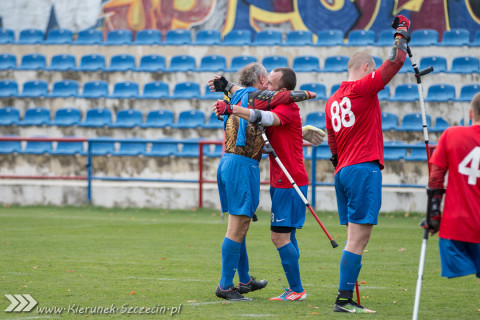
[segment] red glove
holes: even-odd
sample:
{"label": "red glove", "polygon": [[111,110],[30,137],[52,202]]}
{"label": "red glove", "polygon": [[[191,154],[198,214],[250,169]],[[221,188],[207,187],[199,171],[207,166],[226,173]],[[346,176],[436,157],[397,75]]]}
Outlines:
{"label": "red glove", "polygon": [[407,40],[407,43],[410,39],[410,38],[407,33],[410,25],[410,20],[404,16],[402,15],[397,15],[394,20],[392,24],[392,28],[396,29],[396,31],[394,37],[398,36],[396,35],[400,35],[403,37]]}
{"label": "red glove", "polygon": [[229,102],[225,101],[218,100],[215,106],[216,108],[216,114],[219,115],[231,115],[233,112],[233,104],[232,106]]}

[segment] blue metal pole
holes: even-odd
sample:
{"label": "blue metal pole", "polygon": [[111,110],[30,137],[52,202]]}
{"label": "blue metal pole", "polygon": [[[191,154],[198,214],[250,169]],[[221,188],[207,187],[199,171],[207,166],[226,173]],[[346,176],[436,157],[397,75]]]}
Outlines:
{"label": "blue metal pole", "polygon": [[87,189],[87,200],[89,204],[91,204],[92,198],[91,198],[92,170],[92,155],[91,153],[92,145],[89,139],[87,142]]}

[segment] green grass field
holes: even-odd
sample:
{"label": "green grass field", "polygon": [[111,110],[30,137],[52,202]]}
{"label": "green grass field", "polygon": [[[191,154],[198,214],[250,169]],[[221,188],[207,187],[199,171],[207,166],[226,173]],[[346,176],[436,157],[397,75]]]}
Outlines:
{"label": "green grass field", "polygon": [[[359,279],[362,304],[377,311],[377,315],[352,315],[333,313],[338,277],[338,267],[345,238],[345,228],[339,226],[336,213],[317,212],[321,220],[340,246],[333,250],[328,240],[308,211],[306,225],[298,234],[302,280],[309,298],[303,302],[285,302],[267,301],[271,297],[281,294],[287,284],[278,254],[269,237],[269,215],[265,212],[259,213],[259,221],[251,225],[247,239],[251,275],[270,281],[265,289],[248,294],[255,301],[231,303],[215,298],[214,291],[220,277],[221,259],[220,250],[226,228],[226,222],[221,223],[219,211],[209,210],[180,211],[145,209],[111,209],[88,207],[0,207],[0,281],[1,287],[0,318],[26,319],[73,318],[120,318],[128,308],[149,307],[154,314],[130,314],[133,318],[164,317],[179,319],[210,319],[247,318],[292,319],[302,318],[323,319],[339,319],[354,317],[382,319],[411,319],[415,290],[422,232],[418,225],[421,215],[404,213],[381,215],[363,258],[363,266]],[[448,280],[440,277],[440,265],[438,253],[438,238],[429,238],[419,316],[420,319],[480,319],[480,286],[474,276]],[[3,311],[11,304],[3,294],[28,294],[39,302],[32,312],[7,313]],[[97,314],[80,308],[103,308],[110,312],[113,304],[117,313]],[[62,310],[61,314],[41,314],[46,308]]]}

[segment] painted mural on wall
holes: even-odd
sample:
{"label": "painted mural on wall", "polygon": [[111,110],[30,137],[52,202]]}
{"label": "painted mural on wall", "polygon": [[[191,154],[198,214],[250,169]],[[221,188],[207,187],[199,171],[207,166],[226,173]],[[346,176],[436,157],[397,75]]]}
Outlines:
{"label": "painted mural on wall", "polygon": [[71,29],[75,32],[92,27],[102,29],[105,33],[114,29],[129,29],[134,32],[145,29],[159,29],[165,35],[169,29],[189,29],[193,31],[201,29],[212,29],[221,30],[222,36],[234,29],[245,29],[255,32],[267,29],[277,30],[285,32],[292,30],[309,30],[315,33],[327,29],[340,29],[347,35],[349,31],[360,29],[380,31],[388,28],[395,15],[402,14],[412,19],[412,30],[429,28],[437,30],[441,36],[444,31],[456,28],[467,28],[472,34],[480,28],[480,1],[474,0],[34,0],[1,0],[0,5],[0,22],[2,27],[18,31],[28,28],[39,28],[45,31],[59,27]]}

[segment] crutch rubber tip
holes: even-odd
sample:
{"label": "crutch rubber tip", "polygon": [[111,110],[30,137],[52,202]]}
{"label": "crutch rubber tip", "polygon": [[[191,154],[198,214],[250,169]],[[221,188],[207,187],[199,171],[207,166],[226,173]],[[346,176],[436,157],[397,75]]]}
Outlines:
{"label": "crutch rubber tip", "polygon": [[331,240],[331,244],[333,248],[339,247],[338,246],[338,244],[335,240]]}

